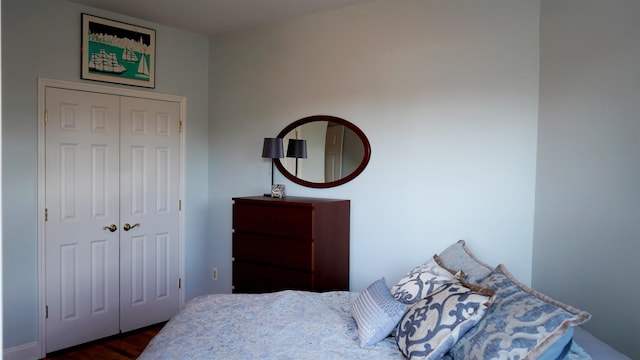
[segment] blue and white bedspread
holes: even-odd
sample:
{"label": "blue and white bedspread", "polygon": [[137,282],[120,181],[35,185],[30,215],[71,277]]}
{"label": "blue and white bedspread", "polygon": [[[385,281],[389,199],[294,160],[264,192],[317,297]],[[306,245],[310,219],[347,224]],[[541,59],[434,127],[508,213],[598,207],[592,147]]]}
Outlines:
{"label": "blue and white bedspread", "polygon": [[195,298],[187,303],[184,310],[174,317],[149,344],[139,359],[155,360],[164,359],[316,359],[405,359],[390,336],[372,348],[364,349],[359,346],[355,322],[351,315],[351,304],[359,294],[352,292],[336,292],[316,293],[297,291],[284,291],[275,293],[259,294],[227,294],[207,295]]}
{"label": "blue and white bedspread", "polygon": [[[180,359],[323,359],[405,359],[399,350],[393,337],[388,337],[371,348],[361,348],[358,341],[356,324],[351,314],[351,306],[359,293],[345,291],[318,293],[299,291],[284,291],[275,293],[257,294],[221,294],[200,296],[188,302],[184,309],[171,320],[149,344],[139,358],[143,360]],[[564,360],[590,359],[589,355],[579,346],[574,343]]]}

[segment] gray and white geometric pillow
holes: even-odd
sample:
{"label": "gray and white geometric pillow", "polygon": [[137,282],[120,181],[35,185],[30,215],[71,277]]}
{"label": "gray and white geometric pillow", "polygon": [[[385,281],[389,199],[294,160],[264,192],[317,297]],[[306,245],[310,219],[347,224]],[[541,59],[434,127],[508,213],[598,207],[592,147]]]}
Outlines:
{"label": "gray and white geometric pillow", "polygon": [[433,256],[429,261],[414,268],[401,279],[396,285],[392,286],[390,290],[392,295],[398,300],[406,304],[414,304],[441,286],[451,281],[455,276],[448,270],[439,265]]}
{"label": "gray and white geometric pillow", "polygon": [[411,359],[423,359],[428,360],[439,359],[450,350],[453,345],[483,317],[493,298],[493,292],[454,280],[441,287],[423,299],[414,304],[401,320],[396,333],[396,340],[399,348],[403,354]]}
{"label": "gray and white geometric pillow", "polygon": [[443,267],[455,271],[463,271],[466,275],[465,280],[466,282],[477,285],[493,271],[493,268],[477,258],[467,246],[464,240],[460,240],[443,250],[439,255],[439,259]]}

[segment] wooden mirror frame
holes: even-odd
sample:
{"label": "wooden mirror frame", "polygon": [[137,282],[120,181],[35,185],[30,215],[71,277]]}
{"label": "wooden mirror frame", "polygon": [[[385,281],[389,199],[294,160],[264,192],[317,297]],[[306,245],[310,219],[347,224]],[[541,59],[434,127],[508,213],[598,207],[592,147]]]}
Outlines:
{"label": "wooden mirror frame", "polygon": [[283,165],[279,159],[274,159],[274,162],[279,171],[288,179],[293,182],[300,185],[313,188],[326,188],[338,186],[347,183],[362,173],[370,160],[371,152],[370,142],[362,130],[352,123],[344,119],[328,115],[313,115],[298,120],[285,127],[276,137],[283,138],[289,133],[300,126],[311,122],[324,121],[340,124],[353,131],[363,144],[364,150],[363,159],[353,172],[338,180],[327,182],[311,182],[297,177],[289,172]]}

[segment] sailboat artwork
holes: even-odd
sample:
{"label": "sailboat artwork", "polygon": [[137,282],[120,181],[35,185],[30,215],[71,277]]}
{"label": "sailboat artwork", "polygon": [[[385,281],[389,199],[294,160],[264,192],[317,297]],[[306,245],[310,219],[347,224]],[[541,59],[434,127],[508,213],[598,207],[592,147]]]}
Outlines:
{"label": "sailboat artwork", "polygon": [[127,69],[125,67],[118,63],[115,53],[109,53],[108,55],[104,49],[100,49],[99,53],[95,52],[91,54],[91,59],[89,63],[89,69],[94,71],[113,74],[120,74],[124,73]]}
{"label": "sailboat artwork", "polygon": [[[143,52],[140,57],[140,62],[139,60],[136,76],[142,78],[149,78],[150,73],[146,58],[147,57],[145,52]],[[140,38],[140,44],[142,44],[144,39]],[[145,49],[146,50],[147,49],[143,47],[143,49]]]}
{"label": "sailboat artwork", "polygon": [[138,58],[133,48],[127,48],[123,50],[121,58],[123,61],[132,62],[137,62],[138,60]]}
{"label": "sailboat artwork", "polygon": [[149,78],[149,69],[148,65],[146,61],[146,56],[143,54],[140,59],[136,75],[138,77],[145,78]]}
{"label": "sailboat artwork", "polygon": [[85,14],[82,14],[83,23],[82,64],[82,78],[86,79],[155,88],[155,30],[149,29]]}

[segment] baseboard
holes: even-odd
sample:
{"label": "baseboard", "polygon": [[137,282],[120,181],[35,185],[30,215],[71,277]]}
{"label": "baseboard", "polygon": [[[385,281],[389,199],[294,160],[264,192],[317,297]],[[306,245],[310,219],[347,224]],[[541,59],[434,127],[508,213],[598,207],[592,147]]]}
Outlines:
{"label": "baseboard", "polygon": [[38,342],[33,342],[9,348],[3,350],[3,360],[36,360],[41,358],[40,349]]}

